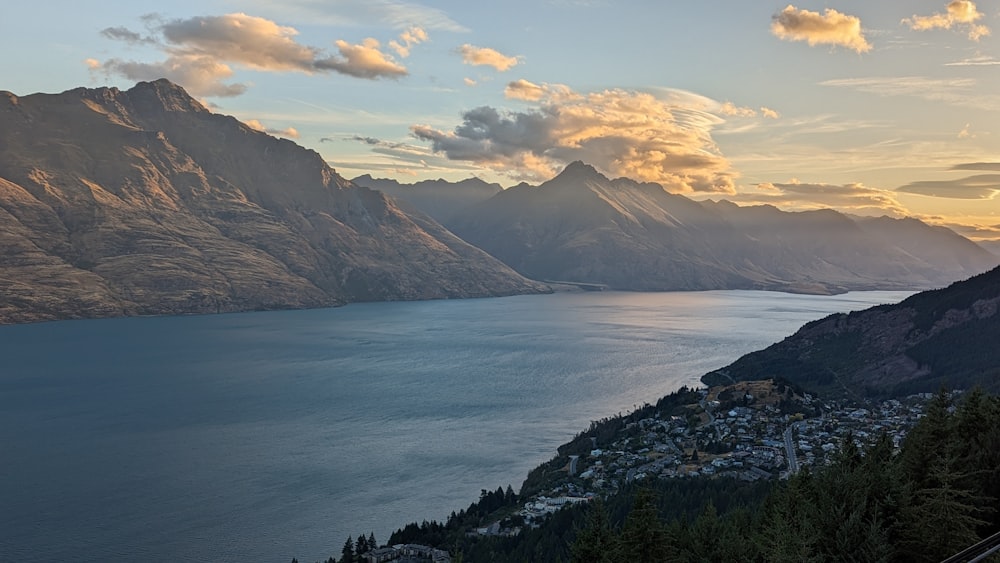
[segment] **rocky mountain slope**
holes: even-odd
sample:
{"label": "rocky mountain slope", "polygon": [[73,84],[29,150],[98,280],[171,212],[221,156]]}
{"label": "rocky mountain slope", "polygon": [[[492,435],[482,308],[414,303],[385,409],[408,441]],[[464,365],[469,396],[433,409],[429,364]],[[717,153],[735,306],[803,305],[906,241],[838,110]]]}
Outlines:
{"label": "rocky mountain slope", "polygon": [[898,304],[879,306],[864,311],[833,315],[806,325],[790,337],[763,350],[746,355],[727,367],[702,378],[708,384],[777,377],[825,394],[860,396],[895,396],[918,392],[935,392],[944,384],[951,388],[968,389],[977,385],[993,392],[1000,392],[1000,349],[995,345],[1000,339],[1000,267],[945,288],[916,294]]}
{"label": "rocky mountain slope", "polygon": [[122,91],[113,88],[77,89],[58,94],[17,95],[0,91],[0,323],[136,314],[191,313],[324,306],[354,301],[494,296],[548,290],[459,239],[423,214],[408,215],[381,193],[353,185],[336,174],[317,153],[254,130],[231,117],[214,114],[169,81],[161,80]]}
{"label": "rocky mountain slope", "polygon": [[740,207],[728,202],[697,202],[665,191],[660,185],[623,179],[610,180],[579,161],[568,166],[559,176],[538,186],[522,184],[499,193],[444,223],[457,235],[492,254],[531,279],[595,283],[626,290],[768,289],[822,293],[858,289],[906,289],[938,287],[994,267],[1000,259],[952,231],[911,220],[877,219],[857,221],[834,211],[784,212],[770,206]]}

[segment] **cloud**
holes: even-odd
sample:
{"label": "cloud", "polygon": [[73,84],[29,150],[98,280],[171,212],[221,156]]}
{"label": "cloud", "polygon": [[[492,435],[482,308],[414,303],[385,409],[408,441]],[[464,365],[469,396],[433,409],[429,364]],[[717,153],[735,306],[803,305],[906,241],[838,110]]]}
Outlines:
{"label": "cloud", "polygon": [[463,81],[466,86],[472,87],[477,85],[477,81],[471,78],[467,77],[466,77],[462,79],[464,80]]}
{"label": "cloud", "polygon": [[757,117],[757,112],[753,108],[737,106],[731,102],[727,101],[721,105],[720,110],[719,110],[722,115],[739,117]]}
{"label": "cloud", "polygon": [[406,68],[394,62],[391,57],[381,51],[379,42],[372,38],[368,38],[358,45],[353,45],[343,40],[337,40],[336,44],[340,52],[341,57],[330,57],[326,59],[315,61],[316,68],[324,70],[332,70],[347,75],[360,78],[375,79],[384,77],[391,78],[397,78],[408,74]]}
{"label": "cloud", "polygon": [[958,199],[988,200],[993,199],[1000,193],[1000,174],[981,174],[953,180],[937,181],[919,181],[910,183],[900,187],[896,191],[900,192],[941,198]]}
{"label": "cloud", "polygon": [[979,54],[962,60],[946,63],[945,66],[993,66],[1000,65],[1000,60],[997,59],[991,56]]}
{"label": "cloud", "polygon": [[[309,74],[334,72],[365,79],[396,78],[407,75],[407,70],[381,49],[378,41],[370,37],[357,45],[339,39],[335,44],[339,53],[331,55],[318,48],[298,43],[295,38],[298,33],[294,28],[280,25],[271,20],[242,13],[233,13],[220,16],[207,16],[161,21],[148,17],[144,19],[154,37],[145,37],[124,28],[107,28],[101,33],[108,38],[132,43],[139,41],[157,44],[167,56],[163,61],[150,63],[112,59],[91,67],[92,71],[121,75],[133,80],[146,80],[165,77],[182,85],[196,96],[232,96],[244,93],[247,84],[225,84],[234,74],[233,65],[258,71],[277,72],[298,72]],[[414,28],[402,33],[400,47],[405,49],[427,37],[420,29]]]}
{"label": "cloud", "polygon": [[957,137],[961,139],[970,138],[975,138],[977,135],[971,131],[971,124],[966,123],[962,130],[958,133]]}
{"label": "cloud", "polygon": [[116,59],[110,59],[95,65],[88,63],[92,72],[100,72],[119,75],[134,81],[149,81],[164,78],[181,85],[190,93],[196,96],[231,97],[241,95],[247,90],[248,86],[242,83],[227,84],[223,82],[233,76],[232,68],[209,57],[194,55],[177,55],[155,63],[146,63]]}
{"label": "cloud", "polygon": [[903,24],[909,25],[911,29],[918,31],[959,28],[966,30],[970,40],[977,41],[982,37],[990,34],[990,28],[975,22],[982,18],[983,14],[979,12],[974,2],[970,0],[953,0],[947,4],[945,13],[936,13],[929,16],[914,16],[902,20]]}
{"label": "cloud", "polygon": [[899,203],[892,192],[875,188],[859,183],[836,184],[818,183],[806,183],[793,179],[786,183],[761,183],[756,186],[760,192],[754,193],[743,193],[730,199],[737,202],[748,203],[766,203],[792,210],[801,210],[830,208],[862,215],[881,215],[904,216],[908,213]]}
{"label": "cloud", "polygon": [[846,47],[859,53],[868,52],[872,48],[863,35],[860,19],[828,8],[821,14],[803,9],[801,10],[789,4],[786,8],[772,18],[771,31],[778,38],[789,41],[805,41],[811,46],[822,44]]}
{"label": "cloud", "polygon": [[428,41],[428,35],[422,28],[416,27],[412,27],[400,34],[399,41],[393,40],[389,42],[389,45],[400,57],[405,58],[409,57],[411,47],[424,42]]}
{"label": "cloud", "polygon": [[291,138],[299,138],[299,133],[295,128],[291,127],[283,129],[268,128],[258,120],[254,119],[250,119],[243,122],[249,127],[255,130],[277,136],[281,136]]}
{"label": "cloud", "polygon": [[154,37],[144,36],[139,33],[130,30],[122,26],[116,27],[108,27],[101,31],[101,35],[109,39],[124,41],[130,44],[154,44],[157,42]]}
{"label": "cloud", "polygon": [[471,162],[519,179],[547,180],[570,161],[583,160],[609,174],[657,182],[674,191],[733,193],[735,175],[711,138],[711,130],[724,120],[713,113],[720,105],[712,100],[683,91],[665,90],[658,95],[618,89],[579,94],[562,85],[537,85],[523,80],[509,83],[506,93],[511,98],[536,103],[527,111],[506,111],[486,106],[464,112],[461,123],[448,133],[426,125],[413,125],[410,130],[416,138],[431,143],[431,148],[451,160]]}
{"label": "cloud", "polygon": [[[1000,243],[1000,225],[968,225],[956,223],[943,223],[944,226],[967,238],[980,242],[988,241]],[[988,247],[987,250],[992,250]]]}
{"label": "cloud", "polygon": [[508,83],[504,91],[505,97],[512,99],[516,99],[528,101],[537,101],[546,95],[546,88],[523,79],[521,79]]}
{"label": "cloud", "polygon": [[780,115],[779,112],[770,108],[762,106],[760,109],[762,114],[765,118],[774,119],[779,119]]}
{"label": "cloud", "polygon": [[976,162],[972,163],[965,163],[954,165],[948,169],[954,171],[963,170],[990,171],[996,171],[1000,172],[1000,163],[996,162]]}
{"label": "cloud", "polygon": [[514,67],[520,62],[518,57],[507,56],[491,48],[478,47],[469,44],[465,44],[458,48],[463,60],[463,63],[478,66],[490,66],[497,70],[502,72]]}
{"label": "cloud", "polygon": [[367,27],[378,26],[386,26],[396,29],[404,29],[414,26],[427,30],[466,33],[471,30],[449,17],[442,9],[428,7],[419,3],[396,0],[338,0],[334,2],[323,0],[287,0],[277,3],[272,0],[241,0],[240,5],[251,6],[257,11],[263,13],[271,13],[287,21],[295,21],[302,24],[314,25],[318,24],[338,27],[353,26]]}
{"label": "cloud", "polygon": [[982,89],[978,88],[978,82],[972,78],[937,79],[917,76],[907,77],[877,77],[828,80],[819,83],[825,86],[845,87],[882,96],[911,96],[935,102],[943,102],[952,105],[992,111],[1000,110],[1000,94],[981,94]]}

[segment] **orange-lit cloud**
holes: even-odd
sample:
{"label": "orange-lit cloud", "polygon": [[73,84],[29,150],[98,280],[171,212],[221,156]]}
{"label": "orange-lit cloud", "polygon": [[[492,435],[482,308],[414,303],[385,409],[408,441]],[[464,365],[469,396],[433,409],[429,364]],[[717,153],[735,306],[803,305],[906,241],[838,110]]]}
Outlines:
{"label": "orange-lit cloud", "polygon": [[278,129],[266,127],[265,125],[258,120],[254,119],[250,119],[243,122],[248,126],[254,130],[267,133],[272,135],[298,139],[299,137],[299,133],[294,127],[288,127],[284,129]]}
{"label": "orange-lit cloud", "polygon": [[771,32],[780,39],[791,41],[805,41],[811,46],[823,44],[846,47],[860,53],[870,51],[872,47],[863,35],[860,18],[854,16],[850,16],[829,8],[822,14],[789,5],[772,19]]}
{"label": "orange-lit cloud", "polygon": [[961,28],[966,30],[970,40],[977,41],[981,38],[990,34],[990,29],[984,25],[974,23],[982,18],[983,14],[979,12],[974,2],[970,0],[953,0],[947,4],[945,12],[933,14],[929,16],[914,16],[901,20],[904,24],[909,25],[912,30],[923,31],[937,29],[944,29]]}
{"label": "orange-lit cloud", "polygon": [[463,60],[463,63],[478,66],[488,66],[492,67],[498,71],[506,71],[520,63],[518,57],[508,56],[501,53],[491,48],[478,47],[469,44],[465,44],[458,48]]}
{"label": "orange-lit cloud", "polygon": [[[167,56],[164,60],[150,63],[124,60],[115,58],[103,62],[87,61],[92,71],[121,75],[133,80],[149,80],[165,77],[182,85],[195,96],[232,96],[242,94],[248,87],[244,84],[226,84],[234,72],[231,64],[259,71],[317,73],[334,72],[365,79],[396,78],[407,75],[407,70],[381,49],[379,42],[371,37],[355,45],[339,39],[335,44],[339,53],[330,55],[318,48],[301,44],[296,41],[297,30],[270,20],[241,13],[233,13],[220,16],[203,16],[162,22],[153,17],[144,18],[150,26],[151,35],[145,36],[122,27],[107,28],[101,32],[106,38],[133,43],[156,44]],[[407,53],[409,47],[426,39],[426,34],[418,27],[404,32],[392,46]]]}
{"label": "orange-lit cloud", "polygon": [[463,78],[463,83],[467,86],[472,87],[477,85],[477,81],[474,79],[468,77],[464,77],[466,78]]}
{"label": "orange-lit cloud", "polygon": [[231,67],[211,57],[196,55],[176,55],[159,62],[147,63],[117,59],[109,59],[95,65],[88,63],[92,72],[101,72],[107,74],[116,74],[137,81],[149,81],[164,78],[181,85],[190,93],[196,96],[231,97],[241,95],[247,90],[248,86],[242,83],[225,83],[234,73]]}
{"label": "orange-lit cloud", "polygon": [[520,179],[547,180],[568,163],[577,160],[588,162],[608,174],[644,181],[656,181],[675,192],[711,192],[734,193],[734,175],[728,161],[720,154],[711,136],[712,128],[724,121],[713,113],[721,106],[716,102],[684,91],[664,91],[661,95],[617,89],[581,94],[561,85],[538,85],[523,80],[509,83],[505,93],[511,98],[535,103],[535,107],[526,111],[506,111],[486,106],[467,111],[461,124],[446,132],[424,125],[415,125],[410,129],[417,138],[431,143],[433,150],[453,160],[472,162]]}
{"label": "orange-lit cloud", "polygon": [[721,105],[720,110],[719,110],[722,115],[739,117],[756,117],[757,113],[753,108],[737,106],[731,102],[727,101]]}
{"label": "orange-lit cloud", "polygon": [[900,217],[908,215],[907,211],[896,199],[892,192],[875,188],[859,183],[838,184],[816,183],[806,183],[793,179],[786,183],[762,183],[757,185],[758,193],[746,192],[732,198],[736,202],[744,203],[771,204],[789,210],[802,210],[830,208],[861,215],[887,215]]}
{"label": "orange-lit cloud", "polygon": [[770,119],[779,119],[780,115],[778,111],[767,107],[761,107],[760,109],[763,116]]}
{"label": "orange-lit cloud", "polygon": [[360,78],[375,79],[384,77],[389,78],[397,78],[409,74],[406,68],[392,60],[392,57],[380,50],[380,44],[376,39],[368,38],[360,44],[351,44],[341,39],[335,42],[341,55],[340,57],[332,57],[315,61],[316,69],[327,70],[332,70],[343,74]]}
{"label": "orange-lit cloud", "polygon": [[400,57],[405,58],[409,56],[411,47],[427,41],[428,37],[426,31],[419,27],[411,27],[400,34],[398,41],[394,40],[390,41],[389,45]]}
{"label": "orange-lit cloud", "polygon": [[563,102],[583,100],[583,96],[575,92],[566,85],[545,83],[539,85],[523,79],[510,82],[505,88],[504,92],[505,98],[525,101],[536,102],[544,98],[549,102]]}

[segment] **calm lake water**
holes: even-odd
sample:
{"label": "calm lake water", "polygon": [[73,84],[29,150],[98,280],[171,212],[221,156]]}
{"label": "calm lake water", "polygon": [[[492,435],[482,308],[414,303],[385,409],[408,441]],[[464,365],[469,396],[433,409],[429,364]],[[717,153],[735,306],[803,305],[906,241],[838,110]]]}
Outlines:
{"label": "calm lake water", "polygon": [[411,521],[441,519],[478,498],[481,489],[520,485],[526,474],[592,421],[653,401],[748,352],[782,339],[807,321],[833,313],[902,300],[905,292],[864,292],[828,297],[740,291],[685,293],[573,293],[474,300],[360,304],[335,309],[182,317],[138,318],[60,322],[0,328],[0,561],[196,561],[311,562],[339,554],[346,536],[372,532],[384,543],[391,531]]}

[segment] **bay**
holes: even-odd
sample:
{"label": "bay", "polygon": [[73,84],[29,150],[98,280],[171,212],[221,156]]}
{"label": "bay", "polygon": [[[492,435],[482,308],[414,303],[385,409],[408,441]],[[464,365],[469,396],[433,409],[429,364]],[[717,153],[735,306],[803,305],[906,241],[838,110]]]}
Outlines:
{"label": "bay", "polygon": [[903,299],[907,292],[854,292],[836,297],[741,291],[681,293],[568,293],[475,300],[354,304],[342,308],[203,316],[111,319],[0,326],[0,561],[77,561],[317,561],[338,554],[347,536],[373,532],[381,543],[406,522],[443,518],[478,498],[480,490],[519,485],[527,473],[594,420],[624,412],[698,380],[701,375],[789,335],[809,319]]}

